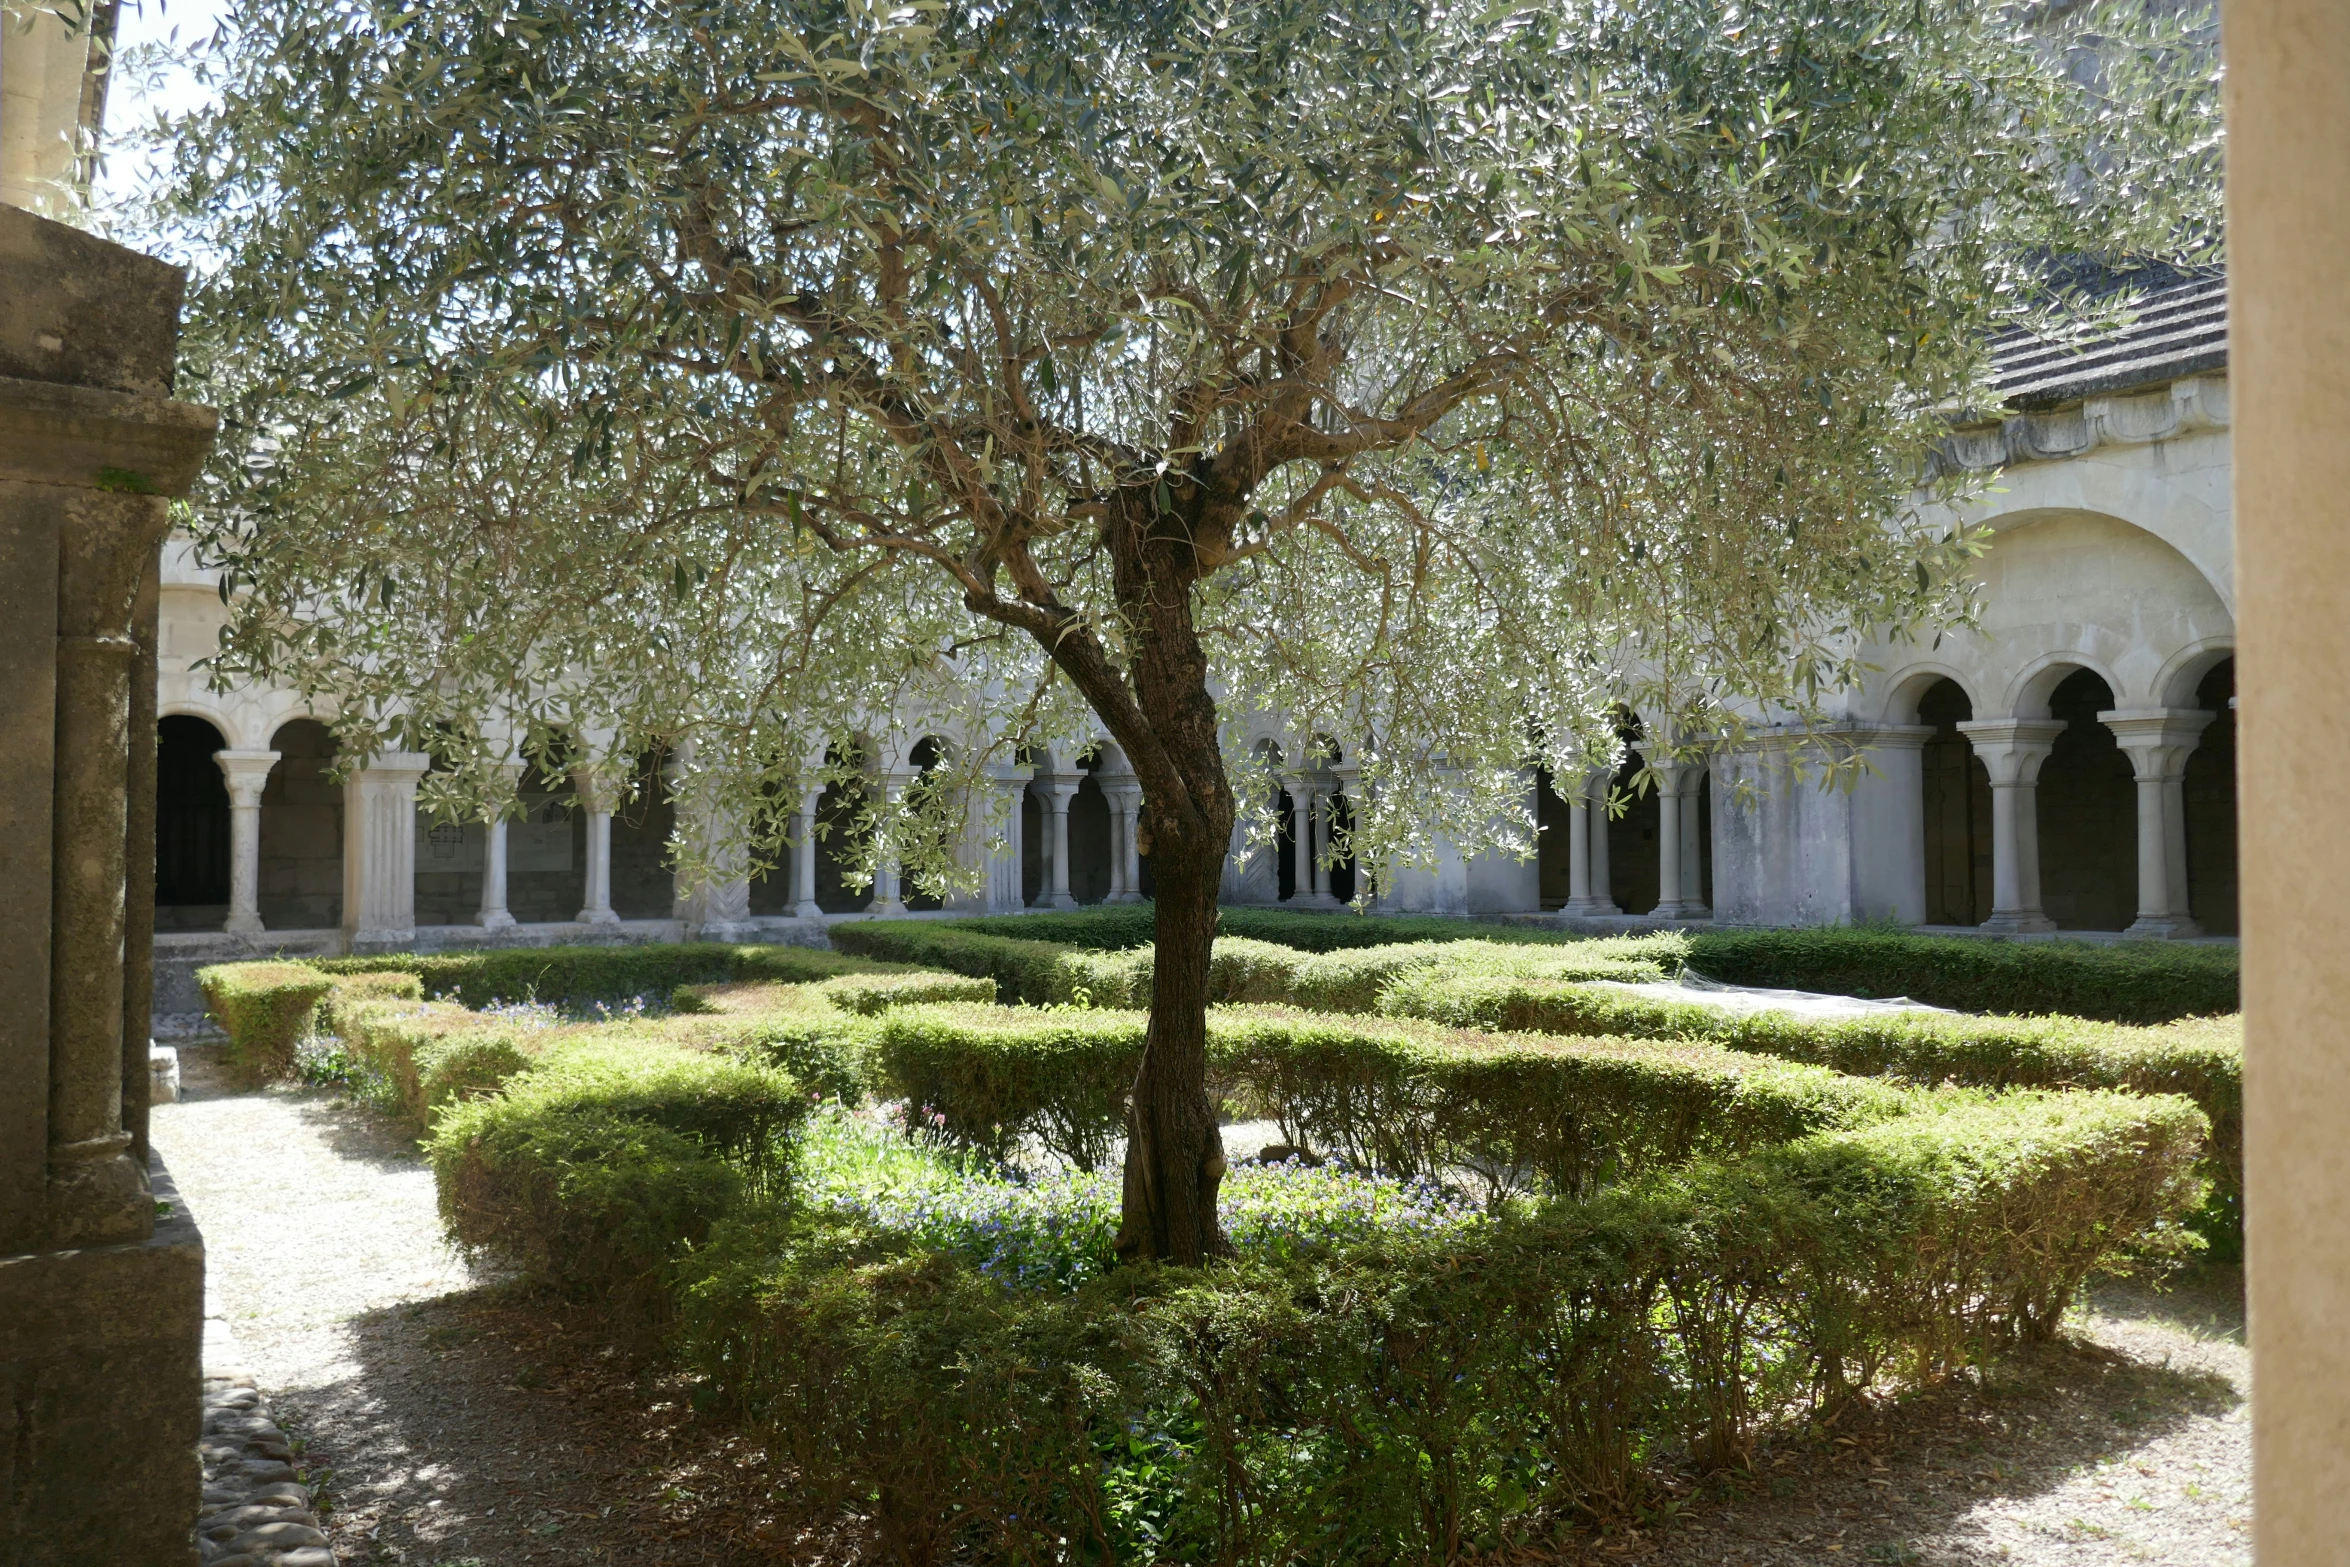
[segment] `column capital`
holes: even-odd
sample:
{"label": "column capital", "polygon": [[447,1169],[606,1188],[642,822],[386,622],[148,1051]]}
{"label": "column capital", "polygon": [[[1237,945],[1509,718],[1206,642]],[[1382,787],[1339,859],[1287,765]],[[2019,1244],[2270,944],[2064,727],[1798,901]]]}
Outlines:
{"label": "column capital", "polygon": [[225,749],[214,754],[214,760],[222,772],[233,806],[241,808],[257,808],[271,770],[280,758],[280,753],[270,750],[249,751]]}
{"label": "column capital", "polygon": [[352,776],[383,777],[418,777],[431,770],[431,757],[424,753],[394,751],[379,753],[354,770]]}
{"label": "column capital", "polygon": [[1033,780],[1039,790],[1050,797],[1052,810],[1057,814],[1065,813],[1072,799],[1082,786],[1084,780],[1082,776],[1040,774]]}
{"label": "column capital", "polygon": [[1984,763],[1994,786],[2011,786],[2034,784],[2040,767],[2052,750],[2055,741],[2068,726],[2060,720],[2005,718],[1961,722],[1956,725]]}
{"label": "column capital", "polygon": [[2207,710],[2154,708],[2104,711],[2096,716],[2114,735],[2121,749],[2130,756],[2139,781],[2164,781],[2182,773],[2187,758],[2199,742],[2202,732],[2218,715]]}

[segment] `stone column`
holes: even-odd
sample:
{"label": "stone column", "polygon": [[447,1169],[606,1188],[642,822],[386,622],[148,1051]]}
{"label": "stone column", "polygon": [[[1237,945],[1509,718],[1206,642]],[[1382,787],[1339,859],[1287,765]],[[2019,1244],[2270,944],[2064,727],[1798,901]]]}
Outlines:
{"label": "stone column", "polygon": [[2131,760],[2136,781],[2138,902],[2136,919],[2125,933],[2134,937],[2183,938],[2202,934],[2187,905],[2182,783],[2187,760],[2215,713],[2190,709],[2109,710],[2098,715]]}
{"label": "stone column", "polygon": [[1957,724],[1986,766],[1993,793],[1993,911],[1981,930],[2012,935],[2056,929],[2041,907],[2036,804],[2037,774],[2066,726],[2058,720],[1988,719]]}
{"label": "stone column", "polygon": [[1022,763],[992,763],[987,772],[994,810],[1003,813],[1002,833],[990,833],[986,844],[987,883],[984,896],[987,913],[1017,913],[1024,907],[1023,884],[1023,799],[1035,769]]}
{"label": "stone column", "polygon": [[281,755],[274,751],[223,750],[214,757],[224,776],[230,800],[231,858],[230,907],[224,926],[226,933],[253,938],[265,932],[258,908],[259,836],[261,802],[269,774]]}
{"label": "stone column", "polygon": [[1145,901],[1141,890],[1138,839],[1139,815],[1143,794],[1139,783],[1115,783],[1106,792],[1111,807],[1114,830],[1114,868],[1113,891],[1109,901],[1116,903],[1133,903]]}
{"label": "stone column", "polygon": [[2220,11],[2227,68],[2229,297],[2238,659],[2248,1314],[2253,1367],[2254,1555],[2263,1567],[2339,1561],[2344,1537],[2342,1500],[2350,1484],[2350,1190],[2343,1128],[2350,1123],[2350,820],[2326,779],[2350,777],[2350,718],[2340,687],[2350,660],[2350,536],[2342,521],[2350,486],[2349,320],[2342,308],[2350,278],[2350,10],[2335,0],[2232,0]]}
{"label": "stone column", "polygon": [[791,844],[791,866],[795,892],[792,917],[804,919],[820,918],[822,912],[816,898],[816,867],[819,850],[815,829],[823,788],[819,786],[804,790],[793,824]]}
{"label": "stone column", "polygon": [[1707,765],[1703,762],[1667,762],[1653,764],[1658,777],[1659,809],[1659,903],[1654,912],[1656,917],[1678,919],[1705,918],[1711,913],[1702,897],[1702,872],[1696,815],[1697,791]]}
{"label": "stone column", "polygon": [[153,897],[133,863],[154,864],[152,638],[156,562],[172,497],[186,495],[215,436],[215,414],[171,399],[182,274],[175,268],[10,206],[0,206],[0,715],[0,1045],[0,1387],[0,1450],[6,1451],[0,1559],[33,1563],[193,1562],[200,1382],[203,1246],[181,1202],[159,1220],[159,1197],[134,1132],[146,1081],[146,920],[126,906],[130,888]]}
{"label": "stone column", "polygon": [[906,792],[919,777],[918,772],[886,773],[882,779],[883,801],[881,816],[881,841],[878,845],[871,900],[867,912],[884,917],[901,916],[908,912],[902,896],[902,868],[894,855],[891,841],[900,826],[898,815]]}
{"label": "stone column", "polygon": [[1046,776],[1039,774],[1037,786],[1049,810],[1047,885],[1036,906],[1051,909],[1074,909],[1077,905],[1070,889],[1068,815],[1069,805],[1082,783],[1080,778],[1063,775]]}
{"label": "stone column", "polygon": [[[484,866],[480,903],[474,922],[486,931],[512,928],[517,923],[508,906],[508,844],[509,816],[503,808],[490,812],[484,822]],[[511,763],[500,766],[506,782],[505,794],[509,802],[524,770],[521,763]]]}
{"label": "stone column", "polygon": [[1591,808],[1586,796],[1570,787],[1566,801],[1567,809],[1568,887],[1569,893],[1565,912],[1582,914],[1590,908],[1592,886],[1590,856]]}
{"label": "stone column", "polygon": [[611,851],[611,832],[613,808],[616,803],[614,786],[584,769],[575,775],[575,788],[586,817],[584,903],[575,920],[584,925],[616,924],[619,920],[610,903]]}
{"label": "stone column", "polygon": [[345,786],[344,871],[344,927],[354,950],[400,950],[415,941],[415,803],[418,781],[430,767],[430,757],[420,753],[394,752],[382,754],[347,776]]}
{"label": "stone column", "polygon": [[1604,769],[1594,771],[1584,782],[1582,799],[1587,801],[1588,850],[1590,889],[1587,904],[1576,912],[1594,916],[1616,916],[1622,912],[1612,898],[1612,867],[1609,832],[1611,820],[1608,805],[1615,778],[1614,770]]}

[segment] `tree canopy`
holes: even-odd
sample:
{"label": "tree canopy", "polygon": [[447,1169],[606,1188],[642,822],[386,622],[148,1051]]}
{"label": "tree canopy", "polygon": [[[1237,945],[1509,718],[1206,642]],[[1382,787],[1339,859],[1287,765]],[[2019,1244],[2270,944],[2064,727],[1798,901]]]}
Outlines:
{"label": "tree canopy", "polygon": [[[1922,458],[1952,410],[1979,404],[1988,329],[2049,302],[2040,261],[2084,249],[2173,256],[2209,246],[2213,113],[2201,33],[2122,4],[2049,9],[1953,0],[1344,0],[907,0],[525,0],[496,4],[246,0],[215,44],[222,106],[182,127],[175,209],[200,249],[191,334],[229,425],[199,516],[240,591],[225,663],[334,694],[350,740],[429,734],[460,793],[501,758],[489,721],[693,742],[693,786],[747,820],[758,797],[924,705],[953,718],[958,768],[1097,720],[1139,774],[1162,901],[1151,1063],[1196,1079],[1197,1017],[1165,1046],[1161,1024],[1198,1006],[1218,868],[1240,805],[1218,746],[1241,706],[1347,741],[1364,770],[1351,847],[1372,866],[1418,852],[1438,827],[1466,847],[1530,847],[1522,767],[1575,770],[1612,749],[1622,702],[1665,738],[1721,733],[1849,682],[1866,634],[1963,615],[1967,539],[1921,525]],[[884,848],[933,886],[953,875],[944,834],[901,833]],[[1198,1103],[1167,1171],[1222,1166]],[[1153,1245],[1178,1256],[1214,1240],[1178,1213]],[[1208,912],[1170,937],[1168,889]]]}

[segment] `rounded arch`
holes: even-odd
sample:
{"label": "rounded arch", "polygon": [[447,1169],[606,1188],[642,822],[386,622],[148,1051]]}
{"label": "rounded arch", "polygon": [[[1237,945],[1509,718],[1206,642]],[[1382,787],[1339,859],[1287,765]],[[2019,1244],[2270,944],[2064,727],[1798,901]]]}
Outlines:
{"label": "rounded arch", "polygon": [[282,720],[270,734],[268,748],[279,754],[260,801],[257,890],[259,915],[267,929],[330,929],[340,925],[342,904],[343,795],[331,774],[339,747],[326,722],[300,713]]}
{"label": "rounded arch", "polygon": [[209,718],[182,711],[159,716],[156,733],[155,897],[158,932],[211,931],[221,929],[227,917],[230,894],[231,823],[229,794],[215,756],[229,747],[225,730]]}
{"label": "rounded arch", "polygon": [[211,727],[220,738],[222,749],[241,748],[239,728],[223,706],[190,696],[182,696],[159,700],[157,708],[158,720],[176,717],[199,720]]}
{"label": "rounded arch", "polygon": [[2231,663],[2235,655],[2235,637],[2229,636],[2204,638],[2180,650],[2164,665],[2154,684],[2154,694],[2158,705],[2169,708],[2197,708],[2204,705],[2202,689],[2208,678],[2223,664]]}
{"label": "rounded arch", "polygon": [[[2034,658],[2010,679],[2004,698],[2007,717],[2042,719],[2052,717],[2052,702],[2058,689],[2080,672],[2091,674],[2104,684],[2113,702],[2119,702],[2124,688],[2108,663],[2075,650],[2068,649],[2043,653]],[[1978,708],[1976,717],[2001,716],[1982,713]]]}
{"label": "rounded arch", "polygon": [[1939,660],[1906,664],[1883,679],[1885,695],[1881,711],[1882,721],[1899,724],[1917,724],[1927,721],[1920,717],[1920,704],[1937,685],[1946,682],[1957,688],[1967,701],[1971,715],[1981,715],[1984,704],[1974,681],[1954,663]]}

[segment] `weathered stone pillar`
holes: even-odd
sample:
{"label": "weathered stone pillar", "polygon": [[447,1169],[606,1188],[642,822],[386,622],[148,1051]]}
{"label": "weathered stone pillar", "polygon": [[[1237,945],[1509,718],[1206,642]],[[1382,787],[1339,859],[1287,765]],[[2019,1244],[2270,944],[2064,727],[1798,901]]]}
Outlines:
{"label": "weathered stone pillar", "polygon": [[820,849],[816,832],[817,817],[823,791],[819,786],[806,789],[794,818],[791,840],[791,866],[795,891],[792,917],[806,919],[819,918],[822,912],[816,898],[816,864]]}
{"label": "weathered stone pillar", "polygon": [[2138,902],[2136,919],[2126,933],[2131,936],[2184,938],[2202,934],[2187,905],[2183,789],[2186,762],[2214,714],[2201,709],[2109,710],[2098,715],[2131,760],[2136,781]]}
{"label": "weathered stone pillar", "polygon": [[1070,885],[1068,814],[1070,802],[1082,784],[1082,778],[1068,775],[1040,775],[1036,778],[1036,786],[1050,815],[1046,828],[1048,849],[1047,884],[1037,903],[1038,908],[1071,909],[1077,907]]}
{"label": "weathered stone pillar", "polygon": [[983,896],[986,913],[1018,913],[1023,907],[1023,799],[1035,769],[1020,763],[995,763],[987,768],[988,787],[992,792],[992,814],[1000,812],[1004,821],[1001,832],[988,831],[985,845],[987,881]]}
{"label": "weathered stone pillar", "polygon": [[1567,806],[1568,898],[1565,912],[1582,913],[1589,910],[1592,887],[1590,853],[1591,812],[1588,797],[1570,787],[1564,802]]}
{"label": "weathered stone pillar", "polygon": [[882,776],[881,842],[877,847],[872,896],[868,911],[876,915],[887,917],[901,916],[908,912],[902,896],[902,866],[895,856],[894,841],[901,827],[899,815],[906,792],[921,776],[912,772],[890,772]]}
{"label": "weathered stone pillar", "polygon": [[133,1158],[144,1169],[150,1158],[148,1130],[152,1076],[148,1059],[152,1042],[153,962],[157,825],[158,745],[138,743],[142,737],[157,737],[160,557],[147,568],[134,616],[136,650],[131,679],[126,815],[123,1100],[124,1127],[131,1134]]}
{"label": "weathered stone pillar", "polygon": [[[137,1145],[146,1089],[147,948],[152,908],[154,733],[152,645],[156,562],[171,496],[186,494],[214,437],[212,411],[170,400],[181,280],[179,270],[13,208],[0,207],[0,937],[0,1203],[0,1562],[193,1564],[201,1313],[202,1242],[183,1214],[159,1224],[150,1164]],[[125,895],[135,880],[148,906],[134,914]]]}
{"label": "weathered stone pillar", "polygon": [[2041,906],[2036,797],[2037,774],[2066,725],[2054,720],[1992,719],[1958,723],[1987,770],[1993,793],[1993,911],[1981,928],[1987,932],[2011,934],[2043,932],[2056,928]]}
{"label": "weathered stone pillar", "polygon": [[1094,776],[1111,810],[1111,886],[1106,902],[1116,904],[1142,902],[1139,877],[1139,859],[1136,840],[1142,792],[1127,756],[1117,746],[1106,746],[1103,764]]}
{"label": "weathered stone pillar", "polygon": [[481,895],[474,922],[485,930],[510,929],[518,923],[508,907],[508,832],[510,817],[504,806],[510,803],[524,769],[521,763],[506,763],[499,767],[506,783],[499,808],[490,812],[484,822],[484,856]]}
{"label": "weathered stone pillar", "polygon": [[1697,790],[1705,771],[1706,763],[1665,761],[1652,764],[1657,777],[1659,809],[1659,902],[1653,913],[1658,918],[1685,919],[1704,918],[1710,913],[1702,895],[1702,875],[1696,815]]}
{"label": "weathered stone pillar", "polygon": [[2238,658],[2248,1304],[2253,1366],[2254,1550],[2261,1567],[2339,1562],[2344,1548],[2343,1498],[2350,1485],[2350,1184],[2350,899],[2350,816],[2323,780],[2350,776],[2350,717],[2340,693],[2350,656],[2350,532],[2344,513],[2350,498],[2350,313],[2350,22],[2350,9],[2333,0],[2232,0],[2220,10],[2227,68],[2229,299]]}
{"label": "weathered stone pillar", "polygon": [[384,752],[348,775],[345,782],[344,877],[344,925],[354,950],[387,951],[411,947],[415,940],[415,854],[417,781],[430,769],[430,757],[422,753]]}
{"label": "weathered stone pillar", "polygon": [[583,906],[575,917],[579,924],[598,925],[618,923],[618,917],[611,907],[611,831],[616,788],[589,768],[576,773],[574,783],[586,820],[586,831]]}
{"label": "weathered stone pillar", "polygon": [[1609,804],[1615,777],[1613,769],[1594,770],[1585,782],[1583,798],[1588,802],[1588,852],[1590,871],[1590,889],[1587,904],[1576,912],[1595,916],[1614,916],[1622,912],[1613,899]]}
{"label": "weathered stone pillar", "polygon": [[251,938],[265,933],[258,909],[259,837],[261,801],[270,772],[280,757],[276,751],[221,750],[213,757],[224,776],[231,804],[230,904],[224,927],[225,932]]}

